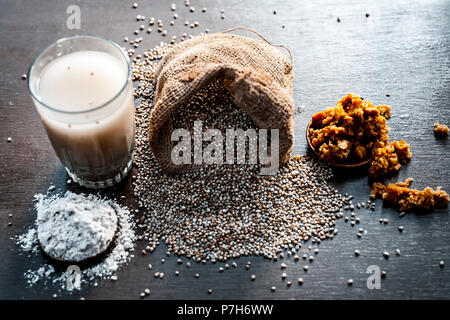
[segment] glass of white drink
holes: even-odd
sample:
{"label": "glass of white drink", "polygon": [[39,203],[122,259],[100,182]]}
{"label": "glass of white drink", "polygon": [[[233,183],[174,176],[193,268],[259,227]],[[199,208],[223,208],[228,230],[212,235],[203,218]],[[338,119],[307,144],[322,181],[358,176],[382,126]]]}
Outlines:
{"label": "glass of white drink", "polygon": [[133,88],[131,78],[130,64],[128,56],[116,43],[102,38],[90,36],[78,36],[59,40],[44,50],[35,60],[30,67],[28,75],[28,86],[34,103],[44,125],[54,150],[73,180],[83,186],[94,188],[101,188],[111,186],[123,179],[131,169],[135,129]]}

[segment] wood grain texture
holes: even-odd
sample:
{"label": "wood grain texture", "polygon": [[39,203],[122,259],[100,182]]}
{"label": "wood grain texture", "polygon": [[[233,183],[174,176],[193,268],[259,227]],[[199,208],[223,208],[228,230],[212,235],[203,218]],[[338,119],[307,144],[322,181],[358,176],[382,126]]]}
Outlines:
{"label": "wood grain texture", "polygon": [[[106,37],[121,43],[124,36],[134,37],[133,33],[141,23],[134,18],[139,14],[163,20],[168,32],[167,38],[184,33],[198,34],[208,28],[213,32],[237,26],[245,26],[255,29],[275,43],[283,43],[293,51],[295,66],[294,100],[297,106],[304,106],[304,112],[295,116],[296,124],[294,153],[307,153],[304,131],[311,115],[325,107],[334,105],[339,98],[349,92],[359,94],[377,104],[391,104],[393,115],[389,122],[391,139],[405,139],[411,144],[413,158],[392,181],[412,176],[418,188],[440,185],[450,191],[449,161],[450,151],[448,139],[436,140],[432,131],[433,122],[450,123],[450,1],[437,0],[429,1],[276,1],[236,0],[222,1],[190,0],[196,12],[191,14],[182,0],[166,1],[139,1],[139,9],[133,10],[130,3],[122,1],[26,0],[0,0],[0,287],[0,299],[27,299],[50,298],[54,292],[63,298],[112,299],[135,299],[147,287],[152,290],[151,299],[371,299],[450,298],[450,234],[448,208],[425,215],[409,214],[400,219],[397,212],[378,203],[375,211],[361,210],[356,212],[362,223],[353,228],[342,219],[337,222],[339,233],[334,240],[322,242],[320,251],[306,274],[301,267],[310,262],[286,260],[288,277],[294,284],[289,289],[281,279],[280,261],[272,262],[256,257],[237,259],[238,268],[219,273],[218,268],[224,264],[193,264],[191,269],[176,264],[176,259],[169,257],[163,266],[160,261],[167,251],[163,244],[151,255],[137,256],[118,273],[118,281],[100,281],[98,287],[87,287],[77,294],[58,293],[56,287],[39,285],[27,289],[23,275],[25,271],[42,263],[43,259],[18,255],[18,249],[10,238],[26,230],[34,220],[32,195],[45,191],[51,183],[64,190],[67,177],[48,140],[21,77],[38,53],[58,38],[78,34],[93,34]],[[360,171],[337,171],[333,182],[341,192],[353,194],[356,202],[368,200],[369,186],[365,173]],[[368,265],[378,265],[388,273],[379,290],[369,290],[366,286]],[[78,4],[81,9],[81,30],[69,30],[65,27],[66,9],[69,4]],[[105,193],[128,196],[120,202],[134,206],[131,187],[128,181]],[[151,47],[165,39],[154,31],[150,36],[146,35],[140,48]],[[173,27],[168,25],[173,14],[169,7],[172,2],[176,3],[179,18]],[[193,30],[183,25],[186,20],[200,22],[200,27]],[[163,271],[167,276],[161,281],[153,277],[154,271]],[[356,236],[359,226],[368,231],[360,240]],[[381,256],[384,250],[392,253],[388,261]],[[390,223],[382,226],[377,220],[387,217]],[[252,268],[247,272],[244,267],[246,261],[252,261]],[[355,280],[352,288],[345,285],[348,278]],[[136,245],[138,253],[146,245],[141,242]],[[404,225],[404,233],[397,232],[397,225]],[[439,260],[446,261],[447,267],[439,268]],[[298,286],[296,280],[301,276],[305,285]],[[220,19],[221,8],[225,9],[225,20]],[[354,249],[360,250],[362,256],[354,257]],[[309,253],[306,244],[299,254]],[[250,274],[256,274],[257,281],[250,281]],[[399,258],[393,252],[398,248],[402,253]],[[178,268],[181,273],[177,279],[173,273]],[[206,293],[209,287],[215,291],[211,296]],[[149,263],[154,265],[153,271],[146,270]],[[7,136],[14,138],[12,143],[6,143]],[[277,287],[275,294],[269,290],[272,285]],[[208,7],[207,13],[200,12],[202,7]],[[200,278],[195,280],[194,273],[200,273]]]}

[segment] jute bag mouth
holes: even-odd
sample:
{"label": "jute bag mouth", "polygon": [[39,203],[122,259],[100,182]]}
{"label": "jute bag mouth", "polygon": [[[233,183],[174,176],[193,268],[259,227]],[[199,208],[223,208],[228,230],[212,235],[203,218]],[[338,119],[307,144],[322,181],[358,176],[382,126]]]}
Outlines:
{"label": "jute bag mouth", "polygon": [[173,129],[172,114],[202,88],[217,79],[221,79],[232,96],[237,107],[241,108],[261,129],[279,129],[279,161],[281,166],[289,160],[294,139],[293,120],[294,103],[292,97],[293,70],[291,57],[291,62],[279,50],[274,48],[267,40],[263,41],[256,39],[223,33],[216,33],[196,37],[181,43],[172,48],[164,57],[157,67],[155,75],[156,81],[156,90],[153,108],[150,115],[148,138],[152,152],[163,170],[170,173],[176,173],[197,169],[198,165],[190,164],[177,165],[172,162],[171,155],[173,143],[171,139]]}

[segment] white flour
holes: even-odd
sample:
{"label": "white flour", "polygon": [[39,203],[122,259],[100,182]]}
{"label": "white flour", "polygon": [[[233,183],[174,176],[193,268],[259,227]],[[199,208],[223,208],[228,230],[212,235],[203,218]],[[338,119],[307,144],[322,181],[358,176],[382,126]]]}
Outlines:
{"label": "white flour", "polygon": [[[120,206],[112,200],[103,199],[93,195],[86,196],[82,194],[78,195],[68,191],[65,195],[45,196],[41,194],[35,196],[37,203],[35,207],[37,211],[38,217],[35,224],[23,234],[14,238],[15,242],[20,246],[21,251],[35,255],[39,254],[38,229],[42,231],[41,221],[45,221],[45,227],[43,230],[50,232],[48,223],[50,220],[45,216],[52,213],[56,207],[63,209],[59,212],[64,212],[68,214],[70,208],[76,205],[83,205],[79,208],[89,208],[108,207],[115,212],[115,218],[118,225],[118,230],[112,248],[103,261],[92,267],[80,271],[81,280],[81,284],[95,284],[97,279],[104,278],[117,280],[116,272],[120,266],[127,262],[133,257],[134,243],[136,236],[134,230],[134,222],[132,222],[132,216],[128,209]],[[54,283],[62,286],[60,288],[66,288],[69,274],[65,272],[56,272],[53,266],[47,263],[43,263],[34,269],[27,270],[24,275],[29,286],[42,282],[49,284]],[[65,252],[71,257],[80,257],[85,256],[85,252],[93,252],[106,244],[93,246],[92,240],[99,237],[91,235],[89,240],[80,240],[83,245],[78,245],[74,242],[78,241],[78,233],[70,233],[70,237],[76,238],[71,240],[73,244],[80,252],[67,247]],[[102,227],[98,227],[99,219],[95,219],[94,225],[89,225],[86,219],[80,220],[77,224],[77,228],[86,228],[91,232],[100,228],[100,232],[107,233],[101,236],[102,241],[111,235],[111,226],[108,225],[113,219],[105,225],[105,221],[102,221]],[[64,248],[65,246],[60,243],[61,238],[57,236],[58,241],[52,242],[55,248],[58,247]],[[60,227],[65,224],[58,220]],[[62,232],[63,229],[58,229]]]}
{"label": "white flour", "polygon": [[47,198],[41,194],[36,197],[38,201],[35,207],[37,212],[37,231],[38,239],[43,249],[50,257],[67,261],[79,262],[96,256],[106,250],[114,237],[117,226],[117,217],[115,212],[109,201],[98,198],[92,195],[87,196],[67,192],[63,197]]}

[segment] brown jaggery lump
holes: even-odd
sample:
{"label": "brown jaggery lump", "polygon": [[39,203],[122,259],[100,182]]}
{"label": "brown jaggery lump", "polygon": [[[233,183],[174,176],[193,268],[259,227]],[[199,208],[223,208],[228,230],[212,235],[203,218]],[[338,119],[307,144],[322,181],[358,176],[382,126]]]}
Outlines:
{"label": "brown jaggery lump", "polygon": [[312,145],[318,151],[321,158],[327,161],[338,162],[363,160],[369,157],[372,159],[369,175],[374,178],[381,178],[399,171],[401,164],[411,159],[411,153],[408,144],[404,141],[387,142],[389,129],[385,121],[391,117],[391,110],[389,106],[385,105],[374,106],[371,101],[367,101],[354,94],[348,94],[337,102],[336,106],[317,113],[313,115],[309,134]]}
{"label": "brown jaggery lump", "polygon": [[391,175],[399,171],[401,164],[403,164],[410,160],[412,156],[409,146],[405,141],[398,141],[396,140],[392,142],[377,142],[372,152],[372,161],[369,170],[369,175],[373,178],[380,178]]}
{"label": "brown jaggery lump", "polygon": [[436,136],[440,138],[444,138],[449,135],[449,130],[448,126],[443,124],[437,123],[435,123],[434,126],[434,132]]}
{"label": "brown jaggery lump", "polygon": [[[383,183],[379,182],[375,182],[372,186],[372,189],[370,195],[371,199],[382,198],[382,196],[386,187]],[[404,181],[399,181],[390,185],[396,185],[394,186],[408,188],[411,184],[413,182],[413,178],[409,177]]]}
{"label": "brown jaggery lump", "polygon": [[385,105],[375,106],[369,101],[362,100],[358,95],[348,94],[337,102],[336,106],[317,113],[312,118],[311,128],[309,133],[313,147],[319,151],[320,155],[324,160],[341,162],[352,159],[357,160],[361,160],[367,157],[377,141],[388,141],[387,134],[390,128],[386,125],[386,121],[390,116],[390,107]]}
{"label": "brown jaggery lump", "polygon": [[434,191],[432,188],[428,187],[422,190],[410,189],[409,187],[413,180],[411,177],[406,180],[395,183],[390,183],[386,186],[379,182],[374,183],[370,195],[372,199],[380,198],[396,206],[401,211],[408,211],[412,209],[418,209],[431,210],[436,207],[439,208],[447,206],[449,199],[449,195],[438,186]]}

